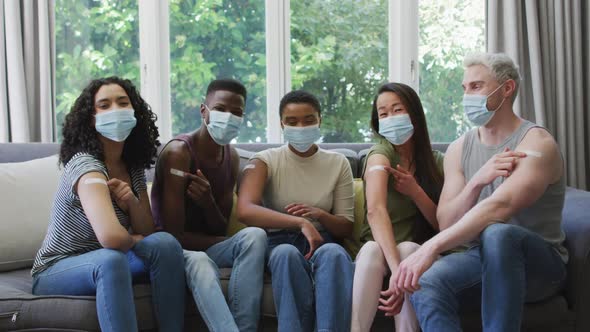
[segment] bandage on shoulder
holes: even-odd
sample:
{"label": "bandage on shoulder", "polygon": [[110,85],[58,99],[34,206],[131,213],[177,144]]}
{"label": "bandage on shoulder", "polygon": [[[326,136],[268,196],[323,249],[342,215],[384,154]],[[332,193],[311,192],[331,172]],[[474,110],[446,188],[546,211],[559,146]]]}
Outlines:
{"label": "bandage on shoulder", "polygon": [[173,175],[177,175],[175,176],[183,177],[184,179],[185,175],[185,172],[182,171],[174,168],[170,168],[170,173]]}
{"label": "bandage on shoulder", "polygon": [[85,179],[83,183],[87,185],[90,184],[102,184],[106,186],[107,186],[107,182],[103,179],[99,178],[87,178],[89,179]]}
{"label": "bandage on shoulder", "polygon": [[384,165],[374,165],[369,168],[368,172],[379,171],[383,171],[387,172],[387,170],[386,170]]}
{"label": "bandage on shoulder", "polygon": [[519,151],[527,154],[527,156],[542,157],[542,153],[538,152],[539,151],[525,150],[517,150]]}
{"label": "bandage on shoulder", "polygon": [[255,167],[255,165],[253,164],[249,164],[245,166],[244,165],[243,171],[250,169],[254,169]]}

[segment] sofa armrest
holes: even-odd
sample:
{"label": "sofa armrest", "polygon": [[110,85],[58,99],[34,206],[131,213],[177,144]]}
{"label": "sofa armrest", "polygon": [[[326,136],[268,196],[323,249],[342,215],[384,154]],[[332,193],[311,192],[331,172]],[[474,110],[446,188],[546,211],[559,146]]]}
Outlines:
{"label": "sofa armrest", "polygon": [[567,188],[564,207],[562,215],[564,220],[562,226],[566,236],[565,244],[569,254],[569,261],[567,266],[568,276],[566,288],[566,296],[571,309],[575,311],[576,319],[576,331],[590,331],[590,293],[590,192],[579,190],[572,188]]}

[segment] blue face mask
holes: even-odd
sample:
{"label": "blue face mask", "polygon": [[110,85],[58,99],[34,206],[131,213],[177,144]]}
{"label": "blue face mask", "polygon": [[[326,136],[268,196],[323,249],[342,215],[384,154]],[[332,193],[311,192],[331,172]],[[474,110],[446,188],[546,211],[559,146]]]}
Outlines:
{"label": "blue face mask", "polygon": [[401,145],[405,143],[410,139],[414,132],[414,128],[411,121],[409,114],[401,114],[403,115],[388,116],[390,117],[379,119],[379,134],[386,138],[389,142],[395,145]]}
{"label": "blue face mask", "polygon": [[133,129],[136,125],[137,121],[134,115],[134,109],[117,109],[101,113],[95,115],[96,120],[95,125],[96,130],[103,136],[113,141],[120,142],[125,141]]}
{"label": "blue face mask", "polygon": [[303,127],[288,126],[284,125],[283,131],[284,139],[287,142],[296,150],[301,153],[308,151],[315,142],[319,140],[321,136],[320,131],[319,124]]}
{"label": "blue face mask", "polygon": [[464,112],[468,119],[476,126],[483,126],[489,122],[495,113],[502,105],[506,98],[504,98],[498,107],[494,110],[489,110],[487,107],[487,101],[490,96],[500,89],[504,83],[501,84],[501,85],[488,95],[479,95],[465,94],[463,98],[463,104]]}
{"label": "blue face mask", "polygon": [[234,115],[228,112],[223,112],[214,110],[210,110],[205,104],[205,106],[209,111],[209,124],[207,124],[207,129],[209,134],[218,145],[228,145],[232,140],[238,136],[240,127],[243,121],[243,118]]}

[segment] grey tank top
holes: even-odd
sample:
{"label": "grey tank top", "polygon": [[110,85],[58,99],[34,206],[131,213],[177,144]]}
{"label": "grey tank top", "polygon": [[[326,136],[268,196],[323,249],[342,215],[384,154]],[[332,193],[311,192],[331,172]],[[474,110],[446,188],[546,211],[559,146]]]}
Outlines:
{"label": "grey tank top", "polygon": [[[523,227],[537,234],[553,245],[565,263],[568,259],[568,254],[563,244],[565,236],[561,226],[565,192],[565,180],[563,174],[558,181],[548,186],[544,194],[534,203],[529,207],[522,210],[515,214],[508,223]],[[494,155],[500,153],[507,147],[511,150],[515,150],[530,129],[535,128],[544,128],[524,119],[518,129],[502,143],[496,146],[483,145],[480,141],[477,128],[468,132],[464,139],[461,162],[466,181],[470,180],[483,165]],[[491,195],[504,181],[504,177],[498,177],[490,184],[483,188],[478,199],[478,203]]]}

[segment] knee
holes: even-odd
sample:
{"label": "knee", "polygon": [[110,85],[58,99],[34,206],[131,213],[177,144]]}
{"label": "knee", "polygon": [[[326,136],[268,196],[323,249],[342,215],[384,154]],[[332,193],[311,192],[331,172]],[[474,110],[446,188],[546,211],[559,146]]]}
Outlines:
{"label": "knee", "polygon": [[365,243],[359,252],[356,259],[356,264],[355,273],[370,274],[378,274],[385,275],[386,271],[386,261],[381,248],[375,241],[370,241]]}
{"label": "knee", "polygon": [[517,226],[501,223],[497,223],[490,225],[483,230],[480,236],[482,252],[487,253],[499,253],[503,251],[509,250],[509,252],[513,252],[512,247],[515,242],[514,235],[517,230]]}
{"label": "knee", "polygon": [[152,245],[161,253],[159,254],[164,254],[182,256],[182,248],[180,244],[175,237],[170,234],[166,232],[159,232],[151,234],[145,240],[149,239],[149,242],[154,244]]}
{"label": "knee", "polygon": [[420,248],[420,245],[416,243],[407,241],[406,242],[399,243],[397,247],[400,255],[400,257],[402,260],[404,259],[416,251]]}
{"label": "knee", "polygon": [[281,260],[290,261],[295,260],[302,256],[298,249],[294,246],[289,244],[280,244],[273,249],[270,254],[270,260]]}
{"label": "knee", "polygon": [[97,266],[100,271],[107,271],[110,273],[129,273],[129,267],[127,255],[121,251],[109,249],[102,249],[103,252],[101,253],[99,262],[98,262]]}
{"label": "knee", "polygon": [[269,262],[269,266],[272,270],[274,266],[275,268],[279,263],[286,264],[287,266],[291,266],[303,260],[304,260],[303,256],[296,247],[290,244],[282,244],[275,247],[270,253]]}
{"label": "knee", "polygon": [[184,251],[184,255],[185,265],[190,266],[204,266],[213,265],[214,263],[206,253],[201,251]]}
{"label": "knee", "polygon": [[379,261],[384,260],[383,252],[380,246],[377,242],[373,241],[367,241],[362,247],[359,252],[357,256],[357,263],[362,262],[368,262]]}
{"label": "knee", "polygon": [[352,261],[350,257],[343,247],[335,243],[326,243],[316,250],[314,257],[315,262],[324,260],[331,261],[346,261],[352,264]]}
{"label": "knee", "polygon": [[267,236],[266,232],[262,229],[257,227],[247,227],[242,230],[238,233],[240,237],[240,242],[244,245],[248,247],[254,247],[260,249],[266,250],[267,244]]}
{"label": "knee", "polygon": [[419,279],[420,288],[414,292],[410,296],[410,300],[415,307],[419,303],[429,303],[433,301],[438,298],[444,297],[444,290],[445,288],[440,276],[434,273],[428,273],[431,271],[426,271]]}

